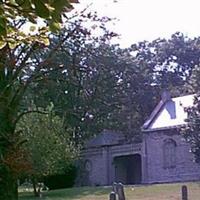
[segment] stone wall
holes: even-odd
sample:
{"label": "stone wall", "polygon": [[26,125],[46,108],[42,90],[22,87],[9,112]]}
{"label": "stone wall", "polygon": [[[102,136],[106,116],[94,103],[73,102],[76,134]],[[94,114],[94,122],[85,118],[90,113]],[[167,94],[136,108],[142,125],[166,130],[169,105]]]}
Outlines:
{"label": "stone wall", "polygon": [[[104,148],[100,147],[98,148],[94,148],[88,149],[82,153],[85,161],[84,165],[85,169],[88,173],[88,179],[90,183],[89,185],[96,186],[101,185],[105,185],[105,184],[107,181],[107,168],[106,170],[107,161]],[[88,162],[90,166],[88,168]]]}
{"label": "stone wall", "polygon": [[[122,156],[135,155],[141,155],[141,183],[147,183],[170,182],[183,181],[200,180],[200,165],[193,162],[193,154],[189,152],[189,146],[178,133],[172,129],[169,129],[165,131],[160,131],[148,132],[144,134],[143,141],[142,143],[133,144],[126,144],[108,145],[88,148],[83,152],[83,156],[86,163],[85,167],[88,172],[88,178],[91,185],[111,185],[116,179],[116,163],[114,163],[115,158]],[[122,183],[125,180],[124,170],[122,166],[118,171],[124,178],[122,178]],[[120,167],[120,164],[117,165]]]}
{"label": "stone wall", "polygon": [[130,155],[138,154],[142,155],[143,147],[142,143],[138,143],[140,144],[127,144],[121,145],[107,146],[95,148],[90,148],[86,150],[83,152],[84,158],[86,161],[90,161],[92,163],[92,167],[90,171],[89,172],[89,178],[91,182],[91,185],[108,185],[112,184],[115,180],[115,171],[114,158],[119,156],[123,156]]}
{"label": "stone wall", "polygon": [[[146,162],[147,174],[145,182],[147,183],[166,182],[170,182],[183,181],[200,180],[200,166],[192,160],[194,160],[193,154],[189,152],[189,146],[183,139],[178,132],[174,132],[173,130],[166,130],[168,131],[163,131],[151,132],[145,135],[144,139],[147,145],[146,148]],[[167,158],[167,154],[165,152],[165,141],[174,141],[175,147],[171,153],[173,153],[173,157],[168,161],[172,162],[170,167],[169,163],[166,163]],[[173,146],[169,147],[172,148]],[[170,154],[170,148],[169,151]]]}

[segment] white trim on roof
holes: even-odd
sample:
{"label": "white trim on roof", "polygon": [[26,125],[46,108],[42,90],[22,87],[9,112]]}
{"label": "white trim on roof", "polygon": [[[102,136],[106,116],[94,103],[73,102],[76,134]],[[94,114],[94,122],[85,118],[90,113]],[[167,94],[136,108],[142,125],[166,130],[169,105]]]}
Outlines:
{"label": "white trim on roof", "polygon": [[190,95],[169,99],[166,101],[161,100],[154,110],[149,118],[144,124],[142,128],[146,131],[170,128],[178,127],[183,125],[187,122],[184,121],[187,119],[187,113],[185,110],[185,108],[193,106],[194,98],[195,94],[191,95]]}

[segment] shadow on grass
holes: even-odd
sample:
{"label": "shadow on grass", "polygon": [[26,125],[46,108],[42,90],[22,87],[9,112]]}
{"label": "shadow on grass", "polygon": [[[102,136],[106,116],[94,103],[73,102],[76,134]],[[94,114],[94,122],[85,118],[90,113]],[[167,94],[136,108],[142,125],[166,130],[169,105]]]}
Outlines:
{"label": "shadow on grass", "polygon": [[[194,200],[199,200],[200,186],[200,182],[186,182],[184,183],[162,184],[155,184],[132,186],[126,186],[125,189],[126,199],[129,200],[135,199],[136,200],[175,200],[180,199],[181,191],[181,186],[183,185],[187,185],[188,187],[189,195],[189,199]],[[29,192],[20,193],[20,197],[19,200],[75,200],[103,200],[108,199],[109,194],[111,191],[111,187],[81,187],[79,188],[75,188],[55,190],[44,193],[44,197],[42,198],[37,198],[33,197],[33,194]]]}
{"label": "shadow on grass", "polygon": [[38,199],[43,200],[49,199],[47,200],[67,200],[76,199],[80,199],[86,196],[99,196],[103,195],[108,196],[111,191],[111,187],[82,187],[78,188],[72,188],[66,189],[54,190],[46,192],[43,193],[44,198],[39,198],[33,197],[33,193],[27,192],[23,192],[19,194],[19,200],[34,200]]}

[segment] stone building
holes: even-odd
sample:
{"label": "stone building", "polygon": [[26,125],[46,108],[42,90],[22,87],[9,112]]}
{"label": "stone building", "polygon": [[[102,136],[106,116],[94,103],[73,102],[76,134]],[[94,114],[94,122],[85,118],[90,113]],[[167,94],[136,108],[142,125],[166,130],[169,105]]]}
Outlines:
{"label": "stone building", "polygon": [[87,146],[83,152],[84,164],[84,171],[87,172],[87,184],[94,185],[110,185],[115,181],[124,183],[125,184],[131,184],[169,182],[183,181],[200,180],[200,165],[194,162],[193,154],[189,150],[189,145],[184,140],[180,134],[179,131],[180,126],[184,125],[187,114],[184,109],[185,107],[192,106],[193,104],[194,95],[183,96],[172,99],[168,93],[164,93],[160,101],[149,118],[144,124],[142,128],[143,135],[143,139],[141,143],[128,143],[122,134],[106,130],[93,139],[88,142]]}

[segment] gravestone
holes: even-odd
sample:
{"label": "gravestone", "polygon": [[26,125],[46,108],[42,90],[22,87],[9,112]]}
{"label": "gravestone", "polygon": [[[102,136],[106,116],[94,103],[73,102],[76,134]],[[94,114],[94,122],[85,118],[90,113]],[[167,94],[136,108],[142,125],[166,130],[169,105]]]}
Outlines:
{"label": "gravestone", "polygon": [[188,200],[188,192],[187,187],[188,186],[184,185],[182,187],[182,200]]}
{"label": "gravestone", "polygon": [[122,183],[118,183],[114,182],[112,186],[112,192],[110,194],[110,200],[116,200],[116,195],[118,196],[118,200],[125,200],[125,198],[124,187]]}
{"label": "gravestone", "polygon": [[116,194],[113,190],[110,194],[109,199],[110,200],[116,200]]}
{"label": "gravestone", "polygon": [[118,185],[116,182],[113,182],[112,189],[112,191],[116,193],[117,194],[118,193],[117,189]]}
{"label": "gravestone", "polygon": [[120,183],[117,185],[117,189],[118,195],[119,200],[125,200],[124,187],[122,183]]}

